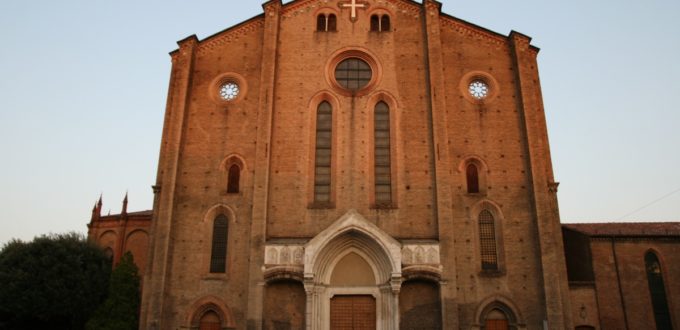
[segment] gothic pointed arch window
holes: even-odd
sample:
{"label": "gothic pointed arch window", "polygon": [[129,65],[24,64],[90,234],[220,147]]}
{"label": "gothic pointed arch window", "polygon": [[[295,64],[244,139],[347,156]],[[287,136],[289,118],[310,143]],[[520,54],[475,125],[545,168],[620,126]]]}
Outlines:
{"label": "gothic pointed arch window", "polygon": [[392,203],[392,189],[391,166],[391,152],[390,129],[390,109],[386,102],[381,101],[376,104],[374,114],[374,167],[375,201],[376,207],[385,206],[390,206]]}
{"label": "gothic pointed arch window", "polygon": [[498,258],[498,252],[496,237],[495,220],[493,214],[488,210],[485,209],[480,212],[478,221],[479,225],[479,237],[480,245],[481,265],[482,271],[499,271]]}
{"label": "gothic pointed arch window", "polygon": [[229,168],[228,172],[228,176],[227,193],[239,193],[240,189],[240,174],[241,170],[239,166],[236,164],[232,164]]}
{"label": "gothic pointed arch window", "polygon": [[332,146],[332,108],[330,102],[324,101],[319,104],[316,114],[315,159],[314,180],[314,203],[322,205],[331,203],[331,190]]}
{"label": "gothic pointed arch window", "polygon": [[226,273],[227,244],[228,234],[228,218],[224,214],[220,214],[214,219],[213,226],[213,230],[211,250],[210,273]]}
{"label": "gothic pointed arch window", "polygon": [[467,190],[468,193],[478,193],[480,192],[479,187],[479,173],[478,169],[476,165],[472,163],[469,163],[466,168]]}
{"label": "gothic pointed arch window", "polygon": [[665,286],[661,264],[657,256],[654,252],[650,251],[645,254],[645,263],[649,290],[657,329],[672,329],[672,325],[669,310],[669,306],[666,294]]}

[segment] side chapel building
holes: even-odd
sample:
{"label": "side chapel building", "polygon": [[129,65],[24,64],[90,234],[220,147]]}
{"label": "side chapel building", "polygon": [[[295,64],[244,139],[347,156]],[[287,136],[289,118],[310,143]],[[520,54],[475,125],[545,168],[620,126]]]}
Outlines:
{"label": "side chapel building", "polygon": [[[89,236],[107,249],[116,262],[124,251],[132,251],[144,277],[140,329],[632,329],[656,322],[659,330],[678,325],[680,285],[664,278],[680,276],[679,255],[680,226],[659,224],[655,235],[645,235],[643,226],[623,236],[607,230],[614,251],[617,237],[640,248],[628,256],[641,285],[623,286],[618,264],[613,278],[609,245],[597,244],[598,231],[586,226],[560,224],[537,62],[538,50],[523,33],[499,34],[443,13],[438,1],[384,0],[270,0],[263,5],[264,13],[200,41],[194,35],[178,42],[180,48],[171,53],[172,67],[152,211],[127,213],[127,196],[121,215],[101,216],[101,199],[93,211]],[[632,314],[625,297],[628,292],[639,300]],[[568,255],[577,259],[565,260],[564,230]]]}

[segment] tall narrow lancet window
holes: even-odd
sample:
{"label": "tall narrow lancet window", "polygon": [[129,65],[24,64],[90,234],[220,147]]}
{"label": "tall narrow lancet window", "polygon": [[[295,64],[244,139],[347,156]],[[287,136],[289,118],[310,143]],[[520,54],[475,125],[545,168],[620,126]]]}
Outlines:
{"label": "tall narrow lancet window", "polygon": [[489,271],[494,271],[498,270],[498,265],[497,246],[495,230],[495,221],[491,212],[487,210],[482,210],[479,215],[479,231],[481,262],[482,270]]}
{"label": "tall narrow lancet window", "polygon": [[466,171],[467,191],[469,193],[479,193],[479,178],[477,166],[471,163],[467,165]]}
{"label": "tall narrow lancet window", "polygon": [[230,166],[228,173],[228,180],[227,193],[238,193],[239,191],[240,172],[240,168],[238,165],[234,164]]}
{"label": "tall narrow lancet window", "polygon": [[331,104],[325,101],[318,105],[316,120],[316,131],[315,154],[314,202],[323,204],[331,202],[331,170],[332,148],[332,109]]}
{"label": "tall narrow lancet window", "polygon": [[667,299],[662,271],[660,263],[656,254],[650,251],[645,256],[645,262],[648,282],[652,305],[654,312],[656,325],[656,329],[672,329],[672,325],[669,310],[669,305]]}
{"label": "tall narrow lancet window", "polygon": [[226,270],[227,244],[228,232],[228,219],[225,215],[221,214],[215,218],[213,225],[213,230],[211,254],[210,271],[212,273],[224,273]]}
{"label": "tall narrow lancet window", "polygon": [[388,105],[382,101],[375,105],[374,120],[374,151],[375,155],[374,164],[375,194],[375,202],[376,206],[389,206],[392,201],[391,168],[390,137],[390,114]]}

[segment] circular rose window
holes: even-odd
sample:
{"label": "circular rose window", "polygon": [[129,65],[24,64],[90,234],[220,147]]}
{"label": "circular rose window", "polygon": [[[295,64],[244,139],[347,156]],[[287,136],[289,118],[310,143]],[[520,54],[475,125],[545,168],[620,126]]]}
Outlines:
{"label": "circular rose window", "polygon": [[481,100],[487,97],[489,92],[489,87],[484,81],[480,80],[475,80],[470,83],[470,84],[468,89],[471,96],[477,100]]}
{"label": "circular rose window", "polygon": [[371,80],[373,74],[371,68],[368,63],[358,58],[347,58],[339,63],[336,67],[335,72],[335,81],[341,86],[352,91],[356,91],[365,87]]}
{"label": "circular rose window", "polygon": [[220,86],[219,92],[220,96],[223,100],[229,101],[233,100],[239,95],[239,91],[240,91],[239,87],[236,83],[232,82],[226,82]]}

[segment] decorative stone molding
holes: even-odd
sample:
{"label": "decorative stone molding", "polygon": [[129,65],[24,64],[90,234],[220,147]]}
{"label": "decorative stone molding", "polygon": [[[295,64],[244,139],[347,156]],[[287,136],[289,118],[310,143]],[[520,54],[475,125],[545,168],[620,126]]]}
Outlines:
{"label": "decorative stone molding", "polygon": [[[282,12],[282,18],[289,18],[301,15],[309,12],[317,8],[328,6],[334,1],[324,0],[321,1],[317,0],[309,0],[305,1],[299,1],[284,5]],[[383,0],[374,2],[377,6],[390,7],[400,10],[404,14],[412,15],[416,18],[419,17],[421,9],[418,4],[401,0]]]}
{"label": "decorative stone molding", "polygon": [[298,244],[267,244],[265,247],[265,267],[286,266],[294,265],[299,266],[303,266],[304,247],[302,243]]}
{"label": "decorative stone molding", "polygon": [[430,243],[408,244],[408,243],[403,245],[402,250],[402,265],[440,265],[440,248],[438,243]]}
{"label": "decorative stone molding", "polygon": [[216,48],[237,40],[242,37],[264,27],[264,18],[256,18],[250,21],[247,21],[235,27],[222,32],[217,35],[204,40],[199,44],[198,51],[199,56],[205,55],[211,52]]}
{"label": "decorative stone molding", "polygon": [[442,26],[453,30],[463,37],[472,40],[482,41],[483,42],[490,46],[508,51],[507,44],[507,38],[501,35],[496,34],[489,31],[486,31],[478,27],[469,26],[469,23],[460,22],[454,18],[445,16],[440,19]]}

